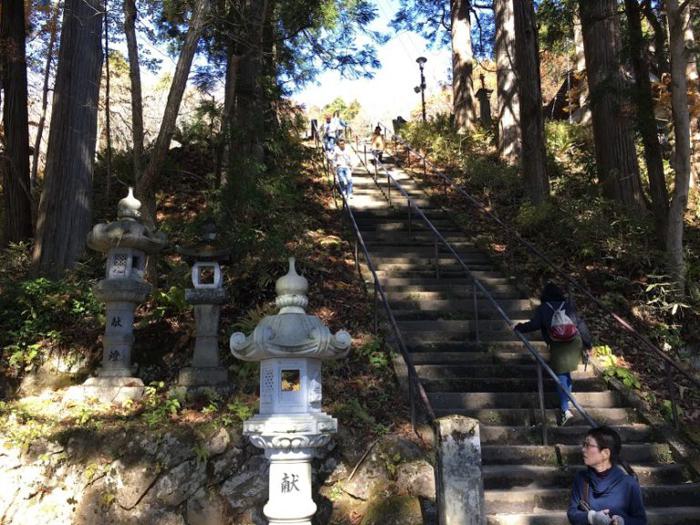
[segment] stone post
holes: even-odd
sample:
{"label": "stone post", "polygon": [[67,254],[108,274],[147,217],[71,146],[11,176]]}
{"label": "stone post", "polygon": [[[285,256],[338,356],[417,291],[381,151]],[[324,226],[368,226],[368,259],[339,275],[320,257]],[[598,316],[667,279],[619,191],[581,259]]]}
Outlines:
{"label": "stone post", "polygon": [[316,316],[306,315],[308,282],[295,271],[294,259],[290,257],[289,272],[276,283],[278,314],[265,317],[248,338],[242,333],[231,334],[230,345],[233,355],[244,361],[260,361],[260,413],[244,422],[244,432],[255,446],[264,449],[266,457],[270,460],[269,499],[263,510],[271,525],[310,525],[316,509],[311,493],[311,461],[316,449],[327,444],[337,429],[337,420],[322,412],[321,361],[325,359],[344,357],[350,349],[351,337],[346,331],[340,331],[333,335]]}
{"label": "stone post", "polygon": [[456,415],[436,419],[438,460],[437,498],[439,509],[439,525],[486,525],[485,510],[481,463],[481,447],[478,420]]}
{"label": "stone post", "polygon": [[221,366],[218,343],[218,334],[221,306],[229,298],[223,287],[223,278],[220,263],[229,260],[229,250],[217,250],[215,244],[217,235],[214,223],[208,223],[204,226],[200,243],[192,248],[177,249],[192,265],[192,281],[194,288],[185,290],[185,298],[194,308],[196,328],[196,335],[193,359],[190,366],[180,371],[178,384],[186,389],[213,388],[220,390],[229,390],[227,369]]}
{"label": "stone post", "polygon": [[96,398],[104,402],[119,402],[129,399],[138,399],[143,395],[144,385],[140,378],[133,377],[136,371],[131,358],[134,339],[133,330],[134,310],[139,303],[143,302],[151,290],[151,286],[143,279],[147,256],[159,252],[166,244],[165,236],[159,232],[151,232],[139,221],[141,204],[133,195],[130,187],[128,196],[119,201],[117,221],[106,224],[97,224],[87,237],[88,247],[107,254],[106,278],[98,282],[93,289],[96,298],[106,304],[106,324],[103,342],[102,362],[96,377],[90,378],[81,386],[70,389],[68,397],[87,398]]}

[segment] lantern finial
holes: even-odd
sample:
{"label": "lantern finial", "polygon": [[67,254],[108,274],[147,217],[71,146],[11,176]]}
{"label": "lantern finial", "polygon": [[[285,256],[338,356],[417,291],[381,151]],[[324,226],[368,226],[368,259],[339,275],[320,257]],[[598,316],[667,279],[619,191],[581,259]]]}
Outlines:
{"label": "lantern finial", "polygon": [[307,279],[297,273],[295,266],[295,257],[289,257],[289,268],[288,273],[276,281],[276,292],[277,294],[276,305],[281,308],[280,314],[286,313],[299,312],[303,313],[308,303],[308,299],[306,295],[308,288],[308,283]]}
{"label": "lantern finial", "polygon": [[141,206],[141,202],[134,196],[132,187],[128,187],[128,195],[120,200],[118,204],[118,219],[138,219],[141,215],[140,210]]}

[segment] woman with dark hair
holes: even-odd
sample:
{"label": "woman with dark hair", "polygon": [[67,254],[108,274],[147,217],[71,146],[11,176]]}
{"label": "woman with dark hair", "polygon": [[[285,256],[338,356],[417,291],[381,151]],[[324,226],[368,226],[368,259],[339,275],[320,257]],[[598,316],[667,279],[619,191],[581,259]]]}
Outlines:
{"label": "woman with dark hair", "polygon": [[569,409],[569,399],[565,392],[572,392],[572,385],[571,372],[577,369],[583,352],[589,352],[592,346],[591,339],[586,323],[578,317],[574,306],[565,296],[561,289],[553,283],[549,282],[543,288],[540,299],[541,303],[535,311],[532,319],[527,322],[517,324],[513,329],[525,333],[540,330],[544,339],[548,343],[550,351],[550,366],[557,375],[563,389],[557,385],[560,404],[560,413],[559,424],[563,425],[574,416]]}
{"label": "woman with dark hair", "polygon": [[647,520],[639,484],[630,466],[621,457],[622,444],[619,434],[609,427],[601,426],[589,430],[582,445],[583,459],[587,469],[576,474],[573,486],[571,498],[567,514],[570,525],[647,525]]}

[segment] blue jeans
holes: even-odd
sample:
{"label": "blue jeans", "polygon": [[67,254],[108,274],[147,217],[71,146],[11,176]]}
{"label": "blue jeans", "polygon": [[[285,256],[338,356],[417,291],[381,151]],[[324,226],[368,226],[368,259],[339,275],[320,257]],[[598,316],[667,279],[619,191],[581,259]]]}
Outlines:
{"label": "blue jeans", "polygon": [[[567,392],[571,393],[572,389],[572,383],[571,374],[568,372],[561,374],[557,374],[557,376],[562,385]],[[560,404],[560,408],[563,414],[569,407],[569,400],[564,391],[557,385],[557,390],[559,397]]]}
{"label": "blue jeans", "polygon": [[346,197],[350,197],[352,194],[352,173],[349,167],[337,167],[337,174],[341,191]]}

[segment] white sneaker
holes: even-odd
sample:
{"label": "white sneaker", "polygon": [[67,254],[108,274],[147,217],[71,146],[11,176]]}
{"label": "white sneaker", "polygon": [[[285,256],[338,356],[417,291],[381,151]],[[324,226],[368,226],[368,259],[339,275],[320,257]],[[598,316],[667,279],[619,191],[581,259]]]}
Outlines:
{"label": "white sneaker", "polygon": [[560,421],[559,426],[563,426],[570,420],[574,417],[573,413],[569,410],[566,410],[563,414]]}

